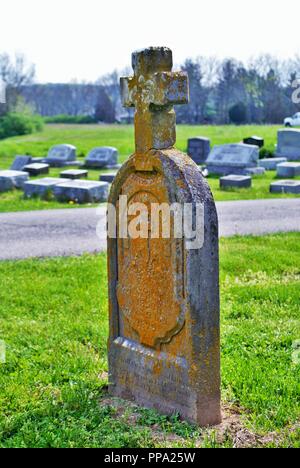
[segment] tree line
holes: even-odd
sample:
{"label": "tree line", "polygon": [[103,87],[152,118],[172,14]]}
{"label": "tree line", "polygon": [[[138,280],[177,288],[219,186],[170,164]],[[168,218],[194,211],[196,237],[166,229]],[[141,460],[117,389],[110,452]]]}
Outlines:
{"label": "tree line", "polygon": [[[284,118],[300,110],[299,98],[293,101],[292,96],[300,85],[300,56],[287,60],[280,60],[270,55],[259,55],[246,64],[234,59],[219,60],[213,57],[200,57],[196,59],[187,59],[179,68],[188,73],[190,85],[190,103],[177,108],[177,119],[178,123],[197,124],[205,124],[282,123]],[[14,61],[6,54],[0,54],[0,79],[7,85],[7,103],[0,105],[0,114],[16,108],[22,102],[30,106],[36,112],[44,116],[89,116],[93,121],[114,122],[131,122],[133,118],[133,109],[122,109],[119,87],[119,76],[131,74],[130,69],[113,72],[101,77],[93,83],[35,84],[35,67],[27,63],[24,56],[18,55]]]}

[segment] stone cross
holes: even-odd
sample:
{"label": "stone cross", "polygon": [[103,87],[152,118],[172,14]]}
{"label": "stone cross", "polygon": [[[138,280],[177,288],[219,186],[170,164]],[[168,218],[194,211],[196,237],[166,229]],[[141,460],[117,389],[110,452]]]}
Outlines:
{"label": "stone cross", "polygon": [[[108,265],[110,328],[109,344],[109,389],[114,396],[131,400],[143,406],[155,409],[165,414],[179,413],[183,419],[205,426],[220,422],[219,299],[218,230],[216,209],[208,184],[191,158],[175,149],[175,114],[172,105],[187,102],[188,92],[188,80],[185,74],[172,72],[172,52],[165,48],[150,48],[133,54],[134,77],[121,79],[121,85],[124,105],[136,107],[135,123],[136,139],[136,152],[125,162],[113,181],[108,203],[116,210],[117,228],[116,236],[108,236]],[[170,235],[164,236],[162,232],[165,225],[174,226],[175,216],[173,212],[162,221],[158,236],[153,236],[152,223],[152,207],[162,207],[170,209],[175,205],[183,209],[189,205],[195,214],[200,206],[201,216],[194,220],[196,235],[203,240],[192,248],[189,244],[189,232],[178,237],[170,228]],[[145,216],[146,224],[142,237],[126,234],[135,218],[135,206],[143,206],[147,211]],[[125,211],[122,203],[125,198],[126,202]]]}
{"label": "stone cross", "polygon": [[134,72],[134,77],[121,78],[121,91],[123,107],[136,107],[135,122],[135,131],[136,153],[145,153],[152,149],[166,149],[173,146],[176,140],[176,124],[175,113],[173,107],[176,104],[183,104],[187,103],[189,98],[188,85],[188,78],[185,72],[172,72],[173,63],[171,49],[160,47],[152,47],[143,51],[139,51],[132,54],[132,65]]}

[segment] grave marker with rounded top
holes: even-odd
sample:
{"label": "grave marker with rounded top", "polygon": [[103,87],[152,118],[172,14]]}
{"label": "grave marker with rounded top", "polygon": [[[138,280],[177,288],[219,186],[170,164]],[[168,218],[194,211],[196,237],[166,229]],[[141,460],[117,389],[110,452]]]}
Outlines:
{"label": "grave marker with rounded top", "polygon": [[[112,185],[109,201],[117,210],[117,237],[108,236],[109,303],[110,315],[109,359],[109,391],[115,396],[134,401],[140,405],[157,410],[164,414],[179,413],[183,419],[205,426],[219,423],[221,419],[220,407],[219,276],[218,249],[218,223],[215,205],[208,184],[191,158],[175,149],[176,131],[174,105],[187,103],[188,99],[188,79],[185,73],[172,71],[172,51],[166,48],[152,47],[132,54],[134,77],[121,79],[123,106],[136,107],[135,120],[135,152],[121,168]],[[175,201],[183,206],[189,203],[195,208],[201,205],[204,211],[203,238],[203,245],[192,250],[188,248],[188,239],[174,236],[153,238],[137,238],[120,235],[119,215],[124,215],[120,206],[120,195],[127,196],[129,210],[136,202],[148,207],[153,203],[172,205]],[[127,228],[131,220],[131,216],[122,216]]]}

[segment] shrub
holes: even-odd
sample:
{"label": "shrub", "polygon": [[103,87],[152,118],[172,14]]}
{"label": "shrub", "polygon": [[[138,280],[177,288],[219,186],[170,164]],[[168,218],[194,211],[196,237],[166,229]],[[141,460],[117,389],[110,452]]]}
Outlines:
{"label": "shrub", "polygon": [[268,148],[264,147],[265,148],[261,148],[259,152],[259,158],[262,159],[266,158],[270,158],[274,157],[274,150],[272,150]]}
{"label": "shrub", "polygon": [[60,115],[44,117],[44,121],[47,123],[52,123],[71,124],[86,124],[95,123],[96,121],[94,117],[86,115],[73,116],[73,115],[62,114]]}
{"label": "shrub", "polygon": [[0,118],[0,139],[21,135],[30,134],[37,131],[41,131],[43,127],[43,122],[41,117],[37,115],[29,114],[24,114],[13,112],[9,113]]}

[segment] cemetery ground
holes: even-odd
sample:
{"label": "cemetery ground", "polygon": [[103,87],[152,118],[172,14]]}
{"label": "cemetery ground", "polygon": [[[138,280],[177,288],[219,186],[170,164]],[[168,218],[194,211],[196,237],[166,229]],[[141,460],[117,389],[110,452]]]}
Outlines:
{"label": "cemetery ground", "polygon": [[[50,147],[56,144],[65,143],[74,144],[77,148],[78,159],[83,162],[89,150],[98,146],[112,146],[117,147],[120,153],[119,162],[124,162],[133,151],[133,126],[115,125],[46,125],[44,131],[36,134],[20,137],[15,137],[0,141],[0,169],[8,169],[17,154],[27,154],[36,157],[45,157]],[[177,147],[186,152],[187,139],[193,136],[202,135],[210,138],[213,145],[227,143],[238,142],[248,135],[258,134],[264,137],[266,149],[274,152],[277,134],[278,126],[190,126],[178,125],[177,130]],[[269,189],[270,183],[277,178],[275,171],[268,171],[265,176],[253,176],[253,187],[249,189],[241,189],[219,190],[219,178],[211,176],[208,181],[212,189],[216,201],[288,197],[296,197],[292,195],[270,194]],[[0,194],[0,212],[35,210],[53,208],[75,207],[76,205],[57,202],[51,199],[45,200],[34,199],[24,200],[20,191],[13,191]],[[109,171],[89,170],[89,179],[98,181],[100,173]],[[62,169],[51,169],[49,174],[44,177],[58,177]]]}
{"label": "cemetery ground", "polygon": [[179,420],[178,415],[164,417],[151,410],[140,409],[129,403],[110,398],[107,392],[107,335],[108,331],[106,259],[105,254],[68,258],[39,259],[0,263],[0,302],[1,306],[0,337],[6,341],[6,364],[0,364],[0,447],[203,447],[260,446],[300,447],[299,406],[299,339],[300,233],[292,233],[260,237],[221,239],[220,247],[221,271],[222,400],[225,417],[221,426],[209,429],[200,429]]}

